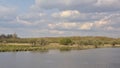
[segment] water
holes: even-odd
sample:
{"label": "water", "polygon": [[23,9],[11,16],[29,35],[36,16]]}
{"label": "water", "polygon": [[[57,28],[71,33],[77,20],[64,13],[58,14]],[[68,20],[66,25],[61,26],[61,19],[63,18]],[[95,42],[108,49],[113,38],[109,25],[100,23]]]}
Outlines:
{"label": "water", "polygon": [[0,68],[120,68],[120,48],[105,48],[101,49],[97,49],[81,50],[77,51],[77,50],[62,52],[61,52],[57,50],[51,50],[48,52],[42,52],[44,53],[40,52],[6,52],[0,53]]}

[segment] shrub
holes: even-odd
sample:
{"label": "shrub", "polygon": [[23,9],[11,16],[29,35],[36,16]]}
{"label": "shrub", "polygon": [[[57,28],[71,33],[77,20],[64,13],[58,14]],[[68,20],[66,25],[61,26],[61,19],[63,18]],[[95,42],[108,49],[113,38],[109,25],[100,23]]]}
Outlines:
{"label": "shrub", "polygon": [[37,44],[43,46],[50,44],[49,43],[49,42],[43,39],[41,39],[37,41]]}
{"label": "shrub", "polygon": [[60,44],[65,45],[72,45],[73,43],[71,39],[65,38],[60,40]]}
{"label": "shrub", "polygon": [[118,44],[117,40],[113,40],[112,42],[111,40],[111,43],[113,47],[117,44]]}
{"label": "shrub", "polygon": [[43,39],[39,39],[41,40],[38,40],[34,41],[36,40],[32,41],[32,46],[44,46],[49,44],[49,42]]}

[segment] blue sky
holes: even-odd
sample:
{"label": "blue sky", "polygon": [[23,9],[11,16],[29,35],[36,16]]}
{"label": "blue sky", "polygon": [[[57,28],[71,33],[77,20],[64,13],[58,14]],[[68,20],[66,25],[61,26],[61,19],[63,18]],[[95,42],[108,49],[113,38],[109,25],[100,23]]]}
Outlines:
{"label": "blue sky", "polygon": [[5,6],[9,6],[18,8],[18,12],[24,12],[28,11],[28,9],[33,3],[34,5],[34,0],[9,0],[11,1],[7,0],[0,0],[0,4]]}
{"label": "blue sky", "polygon": [[120,37],[120,0],[0,0],[0,34],[8,34],[15,33],[15,32],[21,37],[46,37],[67,36],[101,36],[116,37]]}

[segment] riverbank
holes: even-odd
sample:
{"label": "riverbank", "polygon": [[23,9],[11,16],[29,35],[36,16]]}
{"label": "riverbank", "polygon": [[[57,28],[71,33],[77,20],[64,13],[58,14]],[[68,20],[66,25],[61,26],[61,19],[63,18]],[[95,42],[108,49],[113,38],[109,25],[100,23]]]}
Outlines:
{"label": "riverbank", "polygon": [[115,38],[101,37],[97,36],[99,37],[94,37],[90,36],[82,37],[72,36],[74,37],[52,37],[36,38],[0,38],[0,52],[18,51],[47,51],[51,49],[57,49],[62,51],[73,50],[81,50],[86,49],[97,48],[101,48],[116,47],[120,47],[120,38]]}
{"label": "riverbank", "polygon": [[[97,47],[93,45],[86,45],[88,46],[84,45],[80,46],[76,45],[61,45],[54,43],[49,45],[43,46],[38,46],[24,45],[0,45],[0,52],[12,52],[25,51],[47,51],[53,49],[57,49],[61,51],[65,51],[74,50],[82,50],[87,49],[100,48],[110,48],[114,46],[107,44],[103,46],[99,46]],[[120,47],[118,44],[117,46],[114,47]]]}

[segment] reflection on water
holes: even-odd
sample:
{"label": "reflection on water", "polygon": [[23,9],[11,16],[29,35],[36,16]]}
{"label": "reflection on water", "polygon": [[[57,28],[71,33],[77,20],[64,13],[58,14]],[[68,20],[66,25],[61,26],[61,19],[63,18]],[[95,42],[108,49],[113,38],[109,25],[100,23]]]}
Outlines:
{"label": "reflection on water", "polygon": [[79,50],[77,50],[62,52],[58,50],[51,50],[48,52],[42,52],[44,53],[38,52],[8,52],[0,53],[0,68],[120,68],[120,48],[105,48],[101,49],[97,49],[83,50],[81,50],[77,51]]}

